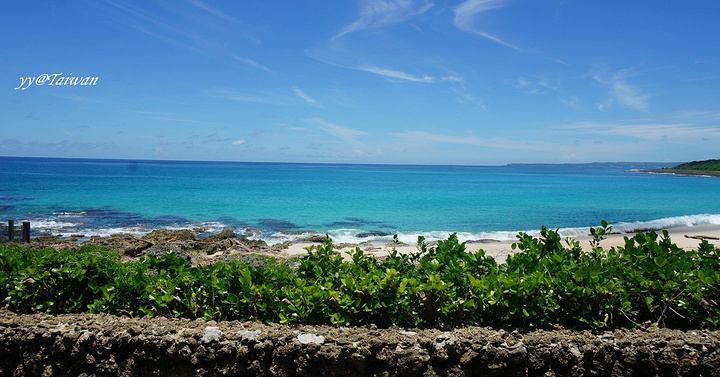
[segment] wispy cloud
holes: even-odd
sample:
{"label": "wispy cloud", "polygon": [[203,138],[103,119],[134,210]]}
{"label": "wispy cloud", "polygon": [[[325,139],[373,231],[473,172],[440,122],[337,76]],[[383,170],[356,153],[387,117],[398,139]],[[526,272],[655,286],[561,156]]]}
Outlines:
{"label": "wispy cloud", "polygon": [[465,103],[469,103],[478,106],[487,112],[487,109],[484,103],[474,95],[465,91],[464,89],[453,89],[453,91],[459,98],[460,102]]}
{"label": "wispy cloud", "polygon": [[296,95],[302,99],[308,104],[312,106],[320,107],[324,106],[321,103],[312,98],[303,91],[297,87],[293,87],[294,92],[295,91]]}
{"label": "wispy cloud", "polygon": [[404,72],[398,71],[372,66],[362,66],[357,69],[391,78],[407,81],[430,83],[436,81],[433,77],[425,75],[422,77],[415,76]]}
{"label": "wispy cloud", "polygon": [[677,113],[665,114],[657,118],[625,120],[601,123],[582,123],[558,127],[561,129],[590,134],[624,137],[654,141],[666,141],[678,143],[696,143],[703,140],[707,141],[712,140],[720,141],[720,112],[710,111],[685,111]]}
{"label": "wispy cloud", "polygon": [[598,109],[603,110],[609,108],[616,102],[623,106],[641,111],[647,112],[649,108],[648,100],[650,95],[645,94],[635,85],[629,84],[628,79],[632,74],[632,69],[625,69],[617,72],[609,76],[610,77],[600,74],[595,74],[593,79],[610,90],[610,98],[602,103],[598,104]]}
{"label": "wispy cloud", "polygon": [[261,70],[267,72],[271,72],[273,71],[263,65],[258,63],[251,59],[244,57],[236,55],[234,55],[233,58],[253,68]]}
{"label": "wispy cloud", "polygon": [[248,141],[244,140],[240,139],[241,140],[236,140],[232,141],[231,145],[235,146],[239,146],[244,144]]}
{"label": "wispy cloud", "polygon": [[348,34],[366,29],[379,28],[404,21],[424,13],[432,7],[433,3],[428,0],[418,3],[411,0],[365,0],[362,4],[358,18],[353,22],[342,29],[333,39],[336,39]]}
{"label": "wispy cloud", "polygon": [[86,1],[84,9],[88,12],[88,16],[95,19],[99,22],[120,24],[154,39],[199,53],[226,56],[232,56],[231,52],[236,46],[238,41],[251,41],[257,43],[256,39],[242,32],[243,26],[240,22],[222,11],[200,0],[191,0],[167,2],[140,3],[121,0],[99,0],[97,1]]}
{"label": "wispy cloud", "polygon": [[307,129],[303,127],[293,126],[285,124],[280,124],[280,126],[284,128],[289,130],[305,132],[308,131]]}
{"label": "wispy cloud", "polygon": [[223,89],[214,89],[206,91],[206,95],[207,94],[213,97],[234,101],[247,102],[267,104],[278,104],[278,101],[264,96],[254,94],[250,94],[237,92],[231,90]]}
{"label": "wispy cloud", "polygon": [[64,99],[80,102],[92,103],[105,104],[118,104],[117,102],[104,100],[96,98],[78,95],[66,93],[52,93],[53,96]]}
{"label": "wispy cloud", "polygon": [[554,151],[558,149],[557,146],[549,143],[541,142],[531,144],[514,140],[491,138],[483,139],[475,137],[446,135],[433,133],[422,131],[406,131],[401,133],[391,133],[392,136],[403,138],[416,142],[433,143],[443,143],[474,146],[489,148],[509,149],[514,150],[543,151]]}
{"label": "wispy cloud", "polygon": [[307,122],[317,124],[319,125],[319,129],[329,134],[344,140],[349,141],[355,142],[357,140],[354,138],[361,136],[369,136],[370,134],[364,131],[354,129],[342,126],[339,126],[323,120],[319,118],[312,118],[306,120]]}
{"label": "wispy cloud", "polygon": [[204,121],[193,120],[177,114],[148,111],[136,110],[128,110],[128,112],[142,115],[144,118],[149,119],[172,122],[191,124],[200,125],[218,125],[215,123]]}
{"label": "wispy cloud", "polygon": [[702,81],[715,80],[720,79],[720,75],[715,75],[713,76],[700,77],[698,78],[689,79],[679,80],[682,82],[693,82]]}
{"label": "wispy cloud", "polygon": [[465,81],[461,76],[457,75],[449,75],[441,78],[442,81],[457,83],[463,84]]}
{"label": "wispy cloud", "polygon": [[507,0],[467,0],[454,9],[455,16],[454,21],[455,26],[461,30],[481,36],[504,46],[520,51],[520,48],[497,37],[475,27],[475,23],[479,15],[490,10],[503,7],[507,4]]}
{"label": "wispy cloud", "polygon": [[185,0],[190,4],[204,11],[231,22],[238,23],[238,21],[226,13],[219,10],[201,1],[197,0]]}
{"label": "wispy cloud", "polygon": [[548,79],[543,77],[531,78],[521,77],[514,80],[510,80],[506,81],[506,83],[525,93],[530,94],[545,94],[549,90],[553,92],[560,92],[559,84],[551,82],[552,81]]}
{"label": "wispy cloud", "polygon": [[73,154],[87,155],[87,152],[105,152],[117,149],[117,145],[112,142],[82,142],[65,140],[56,142],[51,142],[34,140],[28,141],[22,141],[15,139],[5,139],[0,141],[0,150],[10,154],[19,153],[26,156],[28,152],[32,152],[36,156],[47,156],[59,152],[70,152]]}

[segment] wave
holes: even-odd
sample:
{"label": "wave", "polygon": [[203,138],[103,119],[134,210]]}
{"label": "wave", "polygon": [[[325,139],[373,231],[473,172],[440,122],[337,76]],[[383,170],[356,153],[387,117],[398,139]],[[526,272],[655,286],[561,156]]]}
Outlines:
{"label": "wave", "polygon": [[[349,228],[342,228],[338,229],[331,229],[324,232],[315,232],[311,231],[287,233],[282,232],[266,233],[258,232],[250,238],[263,240],[271,245],[284,242],[302,242],[309,237],[327,234],[336,243],[358,244],[363,242],[384,243],[393,241],[393,234],[376,235],[363,229]],[[432,242],[446,239],[455,232],[460,242],[477,243],[504,242],[517,240],[517,235],[522,232],[534,236],[540,236],[540,229],[527,229],[525,230],[481,232],[421,231],[400,231],[395,233],[399,241],[405,244],[416,244],[420,236],[424,237],[427,242]],[[720,225],[720,214],[701,214],[665,218],[647,221],[623,222],[612,224],[612,233],[634,233],[642,231],[656,231],[667,229],[708,225]],[[590,225],[583,227],[567,227],[558,229],[559,234],[563,237],[577,238],[590,236]]]}
{"label": "wave", "polygon": [[[430,242],[446,239],[455,232],[460,242],[504,242],[516,240],[518,233],[522,232],[534,236],[540,236],[540,229],[534,229],[482,232],[456,232],[443,230],[391,231],[386,232],[357,228],[341,228],[321,230],[304,230],[296,231],[265,229],[257,227],[239,226],[233,227],[222,221],[204,221],[194,222],[188,221],[171,224],[158,225],[151,222],[129,224],[112,221],[105,223],[88,218],[86,212],[58,212],[49,216],[30,218],[33,235],[47,234],[60,235],[82,234],[86,237],[95,236],[107,237],[113,234],[124,233],[140,236],[148,233],[155,229],[181,230],[202,228],[201,237],[212,234],[216,234],[226,228],[233,229],[239,236],[264,241],[269,245],[288,242],[293,243],[322,238],[327,235],[337,244],[342,243],[358,244],[366,242],[377,243],[393,242],[393,236],[397,235],[399,241],[406,244],[416,244],[419,236]],[[699,214],[693,215],[670,217],[646,221],[612,223],[612,233],[627,233],[709,225],[720,225],[720,214]],[[583,227],[569,227],[557,229],[561,236],[577,238],[590,236],[590,225]]]}

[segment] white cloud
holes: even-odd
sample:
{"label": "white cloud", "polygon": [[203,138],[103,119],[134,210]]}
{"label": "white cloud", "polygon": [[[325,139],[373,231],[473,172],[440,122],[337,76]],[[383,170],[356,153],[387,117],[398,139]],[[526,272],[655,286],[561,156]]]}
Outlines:
{"label": "white cloud", "polygon": [[630,74],[630,70],[622,70],[609,77],[605,77],[599,74],[597,74],[592,78],[604,86],[610,89],[610,97],[606,102],[597,105],[602,110],[610,107],[616,102],[626,107],[642,111],[647,112],[649,107],[648,100],[649,96],[641,92],[638,87],[627,82],[627,78]]}
{"label": "white cloud", "polygon": [[507,2],[506,0],[467,0],[454,9],[455,17],[454,22],[455,26],[464,31],[476,34],[493,41],[504,46],[520,51],[520,48],[484,31],[476,28],[475,25],[476,18],[482,13],[494,9],[500,8],[505,6]]}
{"label": "white cloud", "polygon": [[430,83],[436,80],[432,77],[425,75],[422,77],[413,76],[413,75],[399,71],[395,71],[387,69],[377,67],[373,66],[364,66],[357,69],[392,78],[397,79],[414,82],[421,82]]}
{"label": "white cloud", "polygon": [[348,34],[365,29],[378,28],[404,21],[424,13],[433,6],[432,2],[425,0],[424,3],[417,4],[411,0],[368,0],[363,2],[358,19],[345,27],[332,39],[336,39]]}
{"label": "white cloud", "polygon": [[573,125],[561,127],[562,129],[585,132],[592,134],[598,134],[625,137],[630,137],[654,141],[664,141],[681,142],[690,141],[695,142],[699,139],[720,139],[720,126],[706,126],[686,124],[642,123],[593,123]]}
{"label": "white cloud", "polygon": [[299,97],[304,100],[307,104],[312,105],[310,106],[322,107],[322,104],[312,98],[300,89],[296,87],[293,87],[293,89],[298,97]]}
{"label": "white cloud", "polygon": [[229,90],[223,89],[216,89],[207,91],[205,92],[211,96],[228,100],[246,102],[260,103],[267,104],[275,104],[278,102],[268,98],[252,94],[241,93]]}
{"label": "white cloud", "polygon": [[246,143],[246,140],[234,140],[232,143],[233,146],[238,146],[242,145]]}
{"label": "white cloud", "polygon": [[355,141],[355,138],[359,136],[366,136],[371,135],[364,131],[357,130],[350,128],[336,125],[325,121],[319,118],[312,118],[305,121],[312,123],[319,124],[319,129],[339,138],[348,141]]}
{"label": "white cloud", "polygon": [[284,124],[280,124],[281,127],[291,130],[296,131],[306,132],[307,130],[306,128]]}
{"label": "white cloud", "polygon": [[560,88],[558,82],[554,83],[550,82],[547,78],[541,77],[534,78],[530,79],[524,77],[520,77],[514,80],[507,80],[506,83],[525,93],[530,94],[546,94],[548,89],[554,92],[560,92]]}
{"label": "white cloud", "polygon": [[190,124],[197,125],[204,125],[211,126],[218,125],[218,123],[204,121],[200,121],[189,119],[181,115],[174,114],[170,113],[165,113],[148,111],[134,110],[128,110],[128,112],[143,115],[145,118],[150,119],[170,122]]}
{"label": "white cloud", "polygon": [[561,102],[566,105],[571,107],[575,107],[578,105],[579,101],[579,99],[575,96],[573,96],[569,99],[560,99]]}
{"label": "white cloud", "polygon": [[478,106],[484,110],[487,111],[487,109],[484,103],[473,95],[465,91],[465,90],[456,89],[452,91],[459,97],[459,98],[461,102],[465,103],[469,103]]}
{"label": "white cloud", "polygon": [[449,76],[442,77],[441,80],[449,82],[462,83],[466,82],[465,81],[462,77],[455,75],[447,75]]}
{"label": "white cloud", "polygon": [[223,12],[204,3],[204,2],[197,0],[187,0],[187,2],[196,7],[216,16],[231,22],[238,23],[238,21],[233,18],[226,13]]}
{"label": "white cloud", "polygon": [[518,150],[543,151],[556,151],[558,146],[542,142],[531,144],[513,140],[490,138],[484,139],[473,137],[445,135],[432,133],[421,131],[407,131],[400,133],[392,133],[391,135],[417,142],[436,143],[443,143],[474,146],[489,148],[494,148]]}
{"label": "white cloud", "polygon": [[235,55],[233,58],[243,63],[256,69],[262,70],[268,72],[272,72],[270,69],[263,65],[258,63],[253,60],[248,58]]}

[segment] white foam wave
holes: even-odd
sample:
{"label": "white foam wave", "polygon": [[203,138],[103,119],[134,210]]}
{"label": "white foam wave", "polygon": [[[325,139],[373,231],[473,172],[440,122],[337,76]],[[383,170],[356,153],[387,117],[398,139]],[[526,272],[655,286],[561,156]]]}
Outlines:
{"label": "white foam wave", "polygon": [[106,237],[120,233],[126,233],[135,236],[142,236],[156,229],[180,230],[202,228],[206,233],[213,234],[219,233],[228,226],[224,223],[215,221],[191,223],[179,225],[159,227],[153,227],[144,224],[140,224],[112,227],[92,227],[81,221],[70,221],[73,217],[77,217],[81,219],[82,213],[56,213],[56,218],[29,219],[33,233],[47,233],[56,235],[61,234],[65,235],[72,234],[82,234],[87,237],[94,236]]}
{"label": "white foam wave", "polygon": [[689,227],[707,225],[720,225],[720,215],[716,214],[701,214],[699,215],[693,215],[672,217],[642,222],[620,223],[613,225],[613,230],[628,233],[649,229],[653,230],[668,229],[684,227]]}
{"label": "white foam wave", "polygon": [[48,219],[34,219],[30,220],[25,220],[31,222],[31,227],[38,230],[50,232],[64,230],[72,229],[76,229],[82,225],[82,223],[65,221],[60,221]]}
{"label": "white foam wave", "polygon": [[208,222],[200,222],[182,225],[168,226],[162,227],[163,229],[174,230],[189,230],[197,228],[205,229],[205,232],[210,233],[218,233],[227,227],[224,223],[213,221]]}
{"label": "white foam wave", "polygon": [[[368,235],[367,230],[351,228],[331,229],[324,231],[278,232],[264,232],[258,228],[233,229],[239,234],[245,234],[250,239],[263,240],[269,245],[287,242],[301,242],[309,237],[327,234],[337,243],[347,243],[356,244],[364,242],[386,243],[392,241],[394,235]],[[57,234],[79,233],[88,236],[100,236],[105,237],[119,233],[127,233],[138,236],[146,234],[156,228],[141,224],[117,227],[90,228],[81,222],[74,222],[69,219],[77,214],[66,215],[48,219],[31,219],[31,226],[34,232]],[[720,214],[700,214],[665,218],[647,221],[613,223],[613,232],[628,233],[651,230],[657,230],[708,225],[720,225]],[[481,232],[456,232],[459,242],[486,241],[516,241],[518,233],[522,232],[535,236],[540,236],[540,229]],[[405,231],[396,233],[400,242],[407,244],[416,244],[419,236],[423,236],[429,242],[447,239],[454,232],[448,231]],[[162,227],[164,229],[174,230],[204,228],[208,234],[216,234],[228,226],[223,222],[209,221]],[[562,237],[585,237],[590,235],[589,226],[560,228],[559,232]]]}
{"label": "white foam wave", "polygon": [[[651,230],[657,230],[708,225],[720,225],[720,214],[700,214],[665,218],[650,221],[624,222],[613,224],[612,232],[629,233]],[[472,242],[515,241],[519,233],[526,233],[535,237],[540,236],[540,229],[531,229],[527,230],[483,232],[474,233],[470,232],[456,232],[459,242]],[[335,229],[327,232],[335,243],[359,243],[368,241],[375,242],[388,242],[392,240],[392,235],[384,236],[358,237],[364,231],[356,229]],[[413,231],[409,232],[397,232],[398,240],[406,244],[416,244],[419,236],[423,236],[427,242],[431,242],[446,239],[454,232],[446,231]],[[568,227],[558,229],[559,234],[563,237],[577,238],[590,236],[590,226],[597,228],[598,224],[581,227]],[[294,240],[301,240],[305,236],[299,236]]]}

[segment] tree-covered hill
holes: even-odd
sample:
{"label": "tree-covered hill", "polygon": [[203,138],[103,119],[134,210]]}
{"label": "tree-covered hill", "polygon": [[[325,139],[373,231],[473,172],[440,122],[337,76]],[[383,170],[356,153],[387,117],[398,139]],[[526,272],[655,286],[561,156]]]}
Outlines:
{"label": "tree-covered hill", "polygon": [[709,171],[720,172],[720,159],[712,159],[708,160],[700,161],[695,161],[681,164],[671,168],[671,170],[690,171]]}

